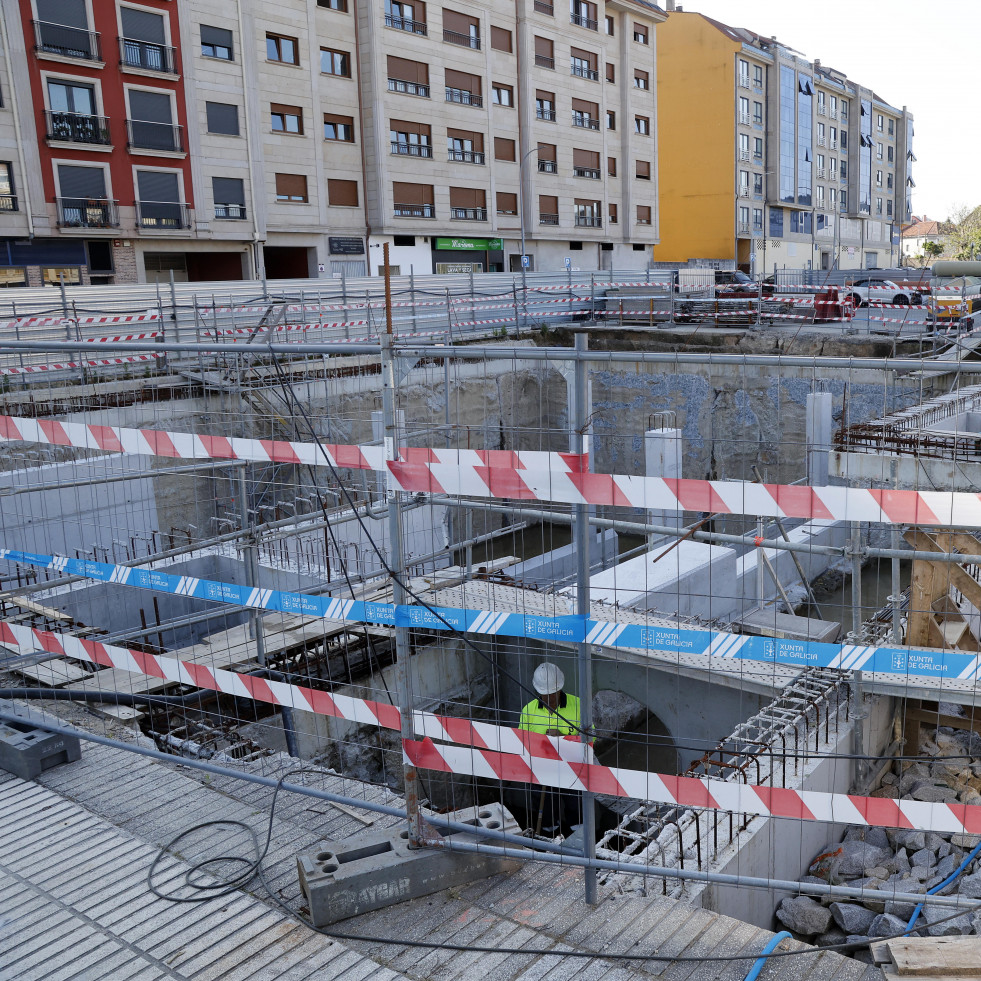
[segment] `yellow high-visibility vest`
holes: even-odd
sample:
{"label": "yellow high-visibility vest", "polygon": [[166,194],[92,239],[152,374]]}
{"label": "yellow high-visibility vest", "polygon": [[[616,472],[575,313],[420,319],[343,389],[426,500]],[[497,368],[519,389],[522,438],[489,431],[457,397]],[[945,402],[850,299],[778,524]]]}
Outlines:
{"label": "yellow high-visibility vest", "polygon": [[580,723],[580,701],[578,697],[563,693],[560,698],[557,713],[552,711],[539,698],[529,702],[522,710],[519,726],[524,730],[544,734],[549,730],[556,730],[561,736],[577,733]]}

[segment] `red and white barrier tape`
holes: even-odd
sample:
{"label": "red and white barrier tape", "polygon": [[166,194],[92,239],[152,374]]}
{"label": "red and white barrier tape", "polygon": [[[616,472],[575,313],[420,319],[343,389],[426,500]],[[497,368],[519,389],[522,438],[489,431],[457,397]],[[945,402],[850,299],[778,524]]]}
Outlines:
{"label": "red and white barrier tape", "polygon": [[162,354],[147,354],[119,358],[77,361],[73,362],[18,366],[0,368],[0,375],[20,375],[81,368],[109,366],[154,361],[162,357]]}
{"label": "red and white barrier tape", "polygon": [[102,325],[115,325],[159,322],[159,314],[149,312],[137,315],[100,316],[75,318],[62,316],[34,317],[28,317],[0,323],[0,330],[9,330],[70,325],[76,324],[80,327]]}

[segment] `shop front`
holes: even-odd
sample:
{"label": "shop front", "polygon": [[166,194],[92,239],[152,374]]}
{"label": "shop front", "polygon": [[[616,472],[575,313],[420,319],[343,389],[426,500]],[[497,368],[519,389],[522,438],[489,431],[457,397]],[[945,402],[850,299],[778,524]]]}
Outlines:
{"label": "shop front", "polygon": [[504,270],[503,240],[496,238],[450,238],[436,237],[433,243],[433,271],[438,274],[497,272]]}

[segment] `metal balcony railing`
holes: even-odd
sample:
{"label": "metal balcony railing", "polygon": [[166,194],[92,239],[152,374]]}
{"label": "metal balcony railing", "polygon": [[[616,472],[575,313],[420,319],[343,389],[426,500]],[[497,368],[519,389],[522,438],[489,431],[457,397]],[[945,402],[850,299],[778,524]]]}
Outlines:
{"label": "metal balcony railing", "polygon": [[445,42],[474,49],[481,49],[481,40],[479,35],[469,34],[443,29],[443,39]]}
{"label": "metal balcony railing", "polygon": [[247,219],[247,214],[245,206],[241,204],[221,204],[215,203],[214,215],[216,219],[233,220],[243,220]]}
{"label": "metal balcony railing", "polygon": [[426,36],[428,31],[426,22],[390,15],[385,15],[385,22],[386,26],[396,29],[424,36]]}
{"label": "metal balcony railing", "polygon": [[190,228],[190,210],[188,204],[181,202],[136,201],[139,226],[145,230],[158,230],[162,231],[179,230]]}
{"label": "metal balcony railing", "polygon": [[117,201],[105,198],[57,198],[59,227],[92,228],[113,228],[119,225]]}
{"label": "metal balcony railing", "polygon": [[102,61],[100,33],[56,23],[40,21],[33,21],[35,36],[35,51],[62,57],[94,61]]}
{"label": "metal balcony railing", "polygon": [[535,62],[536,66],[554,70],[555,66],[554,56],[552,57],[536,54],[535,57]]}
{"label": "metal balcony railing", "polygon": [[602,227],[602,216],[585,214],[576,214],[575,225],[583,227]]}
{"label": "metal balcony railing", "polygon": [[0,194],[0,212],[15,212],[19,210],[17,197],[15,195],[7,194]]}
{"label": "metal balcony railing", "polygon": [[453,207],[451,210],[451,220],[487,221],[487,212],[486,208],[459,208]]}
{"label": "metal balcony railing", "polygon": [[558,172],[556,160],[538,159],[538,171],[544,173],[556,173]]}
{"label": "metal balcony railing", "polygon": [[406,204],[394,203],[394,217],[421,218],[435,218],[435,210],[433,204]]}
{"label": "metal balcony railing", "polygon": [[746,126],[750,125],[751,119],[749,112],[741,112],[739,115],[739,123]]}
{"label": "metal balcony railing", "polygon": [[183,127],[175,124],[127,119],[128,142],[129,148],[153,150],[160,152],[184,152],[183,135]]}
{"label": "metal balcony railing", "polygon": [[445,89],[445,101],[478,107],[483,107],[483,99],[481,95],[474,94],[470,91],[447,86]]}
{"label": "metal balcony railing", "polygon": [[391,144],[391,153],[395,155],[407,155],[428,158],[432,158],[433,153],[431,145],[393,141]]}
{"label": "metal balcony railing", "polygon": [[751,227],[749,222],[738,222],[738,234],[745,235],[750,233]]}
{"label": "metal balcony railing", "polygon": [[477,151],[450,149],[448,152],[448,160],[483,165],[485,162],[485,153],[481,151]]}
{"label": "metal balcony railing", "polygon": [[534,0],[534,11],[550,16],[554,15],[554,5],[543,0]]}
{"label": "metal balcony railing", "polygon": [[550,225],[557,226],[559,223],[559,215],[554,213],[540,213],[539,220],[540,225]]}
{"label": "metal balcony railing", "polygon": [[577,14],[570,14],[570,23],[595,31],[598,29],[598,22],[585,16]]}
{"label": "metal balcony railing", "polygon": [[739,160],[750,160],[750,153],[749,149],[739,149]]}
{"label": "metal balcony railing", "polygon": [[548,121],[556,121],[556,113],[554,109],[536,108],[536,118]]}
{"label": "metal balcony railing", "polygon": [[430,98],[430,86],[427,84],[393,78],[388,78],[388,91],[404,94],[409,94],[426,98]]}
{"label": "metal balcony railing", "polygon": [[574,176],[588,179],[599,180],[601,175],[599,169],[575,166],[573,169]]}
{"label": "metal balcony railing", "polygon": [[120,64],[125,67],[170,74],[177,74],[175,48],[147,41],[120,37],[119,41],[120,55]]}
{"label": "metal balcony railing", "polygon": [[750,88],[750,79],[749,75],[740,75],[738,79],[738,83],[740,87],[746,88]]}
{"label": "metal balcony railing", "polygon": [[575,76],[585,78],[591,80],[598,80],[598,70],[592,68],[587,65],[583,65],[572,62],[570,66],[571,74]]}
{"label": "metal balcony railing", "polygon": [[47,110],[45,114],[47,139],[65,142],[111,146],[111,140],[108,117]]}
{"label": "metal balcony railing", "polygon": [[573,125],[577,127],[586,128],[598,130],[600,127],[598,118],[591,117],[582,113],[574,111],[572,115]]}
{"label": "metal balcony railing", "polygon": [[826,106],[822,104],[818,104],[817,109],[817,114],[823,116],[827,114]]}
{"label": "metal balcony railing", "polygon": [[641,225],[651,225],[652,221],[651,217],[637,217],[636,224]]}

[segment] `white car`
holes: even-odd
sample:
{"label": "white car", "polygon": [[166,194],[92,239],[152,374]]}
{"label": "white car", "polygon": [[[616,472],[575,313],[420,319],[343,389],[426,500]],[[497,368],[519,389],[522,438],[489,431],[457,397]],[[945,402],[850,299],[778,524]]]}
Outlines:
{"label": "white car", "polygon": [[906,306],[912,304],[917,305],[922,302],[922,293],[916,290],[905,289],[893,281],[889,280],[859,279],[845,287],[845,291],[852,299],[856,307],[868,305],[871,291],[871,302],[877,303]]}

